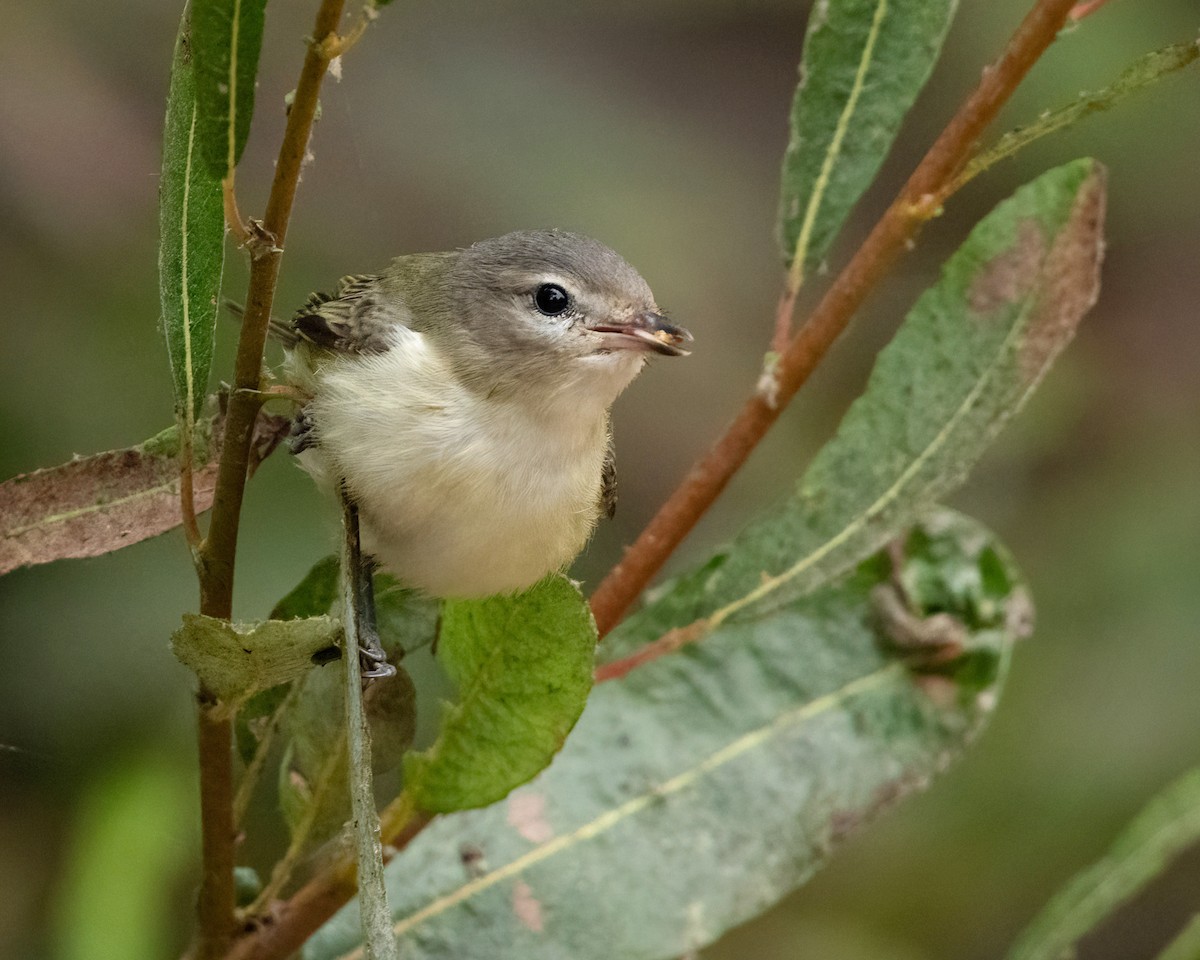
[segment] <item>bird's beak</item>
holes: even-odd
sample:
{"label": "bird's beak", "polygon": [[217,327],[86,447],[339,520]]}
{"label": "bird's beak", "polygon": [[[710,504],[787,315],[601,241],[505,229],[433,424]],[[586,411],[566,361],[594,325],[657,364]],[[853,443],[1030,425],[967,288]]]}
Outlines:
{"label": "bird's beak", "polygon": [[650,350],[669,356],[687,356],[691,351],[684,346],[692,342],[693,337],[686,329],[671,324],[659,314],[647,311],[637,314],[626,320],[601,322],[587,327],[593,332],[606,335],[607,345],[613,349]]}

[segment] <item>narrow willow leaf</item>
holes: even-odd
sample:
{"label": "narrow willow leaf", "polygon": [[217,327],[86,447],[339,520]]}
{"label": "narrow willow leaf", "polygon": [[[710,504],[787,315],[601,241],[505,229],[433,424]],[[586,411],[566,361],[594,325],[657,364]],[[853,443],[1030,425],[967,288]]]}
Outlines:
{"label": "narrow willow leaf", "polygon": [[[105,452],[9,479],[0,485],[0,574],[22,567],[63,559],[99,556],[161,534],[180,525],[179,460],[179,428],[173,427],[135,447]],[[216,418],[198,425],[193,444],[194,497],[198,513],[209,508],[215,486],[221,422]]]}
{"label": "narrow willow leaf", "polygon": [[337,621],[327,616],[285,621],[275,620],[245,624],[185,612],[182,626],[171,637],[171,648],[177,658],[196,673],[204,686],[215,694],[231,713],[254,694],[294,680],[306,674],[315,663],[326,660],[325,651],[341,642],[341,627]]}
{"label": "narrow willow leaf", "polygon": [[1129,96],[1200,60],[1200,40],[1166,46],[1143,56],[1131,64],[1108,86],[1098,91],[1081,92],[1074,101],[1053,111],[1044,112],[1034,122],[1006,133],[988,150],[973,157],[956,179],[956,186],[960,186],[1001,160],[1012,156],[1042,137],[1067,128],[1092,115],[1110,109]]}
{"label": "narrow willow leaf", "polygon": [[1007,955],[1008,960],[1053,960],[1072,955],[1073,944],[1134,896],[1165,869],[1183,851],[1200,841],[1200,770],[1194,770],[1177,781],[1152,800],[1117,839],[1105,857],[1076,876],[1049,903],[1022,935]]}
{"label": "narrow willow leaf", "polygon": [[985,218],[943,268],[941,280],[918,300],[892,342],[881,352],[865,392],[851,407],[834,437],[819,453],[789,499],[743,531],[730,547],[696,572],[653,609],[631,617],[604,645],[604,655],[614,657],[669,630],[706,618],[710,625],[734,616],[751,616],[820,586],[882,545],[894,531],[959,485],[1006,421],[1030,395],[1097,297],[1105,194],[1105,170],[1092,160],[1080,160],[1051,171],[1017,192]]}
{"label": "narrow willow leaf", "polygon": [[[553,764],[536,780],[490,808],[435,819],[393,862],[387,871],[396,933],[406,960],[590,960],[674,958],[691,953],[770,905],[809,878],[846,837],[905,795],[925,787],[973,739],[997,698],[1016,624],[1024,623],[1029,603],[1003,550],[978,526],[955,515],[940,513],[907,540],[905,564],[923,565],[914,617],[934,612],[920,605],[950,594],[960,598],[945,610],[963,626],[965,655],[942,672],[914,675],[888,651],[890,633],[872,612],[873,594],[891,582],[889,557],[876,557],[839,582],[753,624],[726,624],[705,640],[596,688],[576,729]],[[352,905],[332,920],[304,949],[305,960],[357,958],[357,915]]]}
{"label": "narrow willow leaf", "polygon": [[442,812],[483,806],[500,799],[542,770],[552,759],[582,712],[591,684],[597,632],[590,611],[576,584],[558,575],[545,580],[522,594],[475,601],[451,601],[444,604],[438,654],[461,695],[459,702],[445,710],[441,732],[431,750],[405,758],[405,788],[420,810]]}
{"label": "narrow willow leaf", "polygon": [[933,69],[957,4],[955,0],[825,0],[812,6],[790,120],[790,137],[783,163],[779,232],[785,260],[793,264],[794,286],[824,257],[850,211],[877,173],[907,112]]}
{"label": "narrow willow leaf", "polygon": [[196,95],[198,107],[198,136],[204,164],[210,176],[220,180],[232,173],[240,158],[248,136],[254,104],[254,91],[262,39],[266,0],[193,0],[192,8]]}
{"label": "narrow willow leaf", "polygon": [[204,136],[199,124],[195,51],[188,15],[185,11],[176,42],[166,114],[160,192],[159,284],[163,327],[172,373],[177,415],[187,425],[199,412],[211,368],[218,299],[224,256],[224,217],[220,175],[207,167],[200,157]]}

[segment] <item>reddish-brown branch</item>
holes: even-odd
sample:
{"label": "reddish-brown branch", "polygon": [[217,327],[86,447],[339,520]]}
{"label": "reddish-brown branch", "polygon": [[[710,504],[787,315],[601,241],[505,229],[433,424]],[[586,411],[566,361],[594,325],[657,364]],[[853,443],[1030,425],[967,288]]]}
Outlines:
{"label": "reddish-brown branch", "polygon": [[1110,0],[1084,0],[1084,2],[1079,2],[1070,10],[1069,17],[1072,22],[1078,22],[1090,15],[1094,13],[1107,4]]}
{"label": "reddish-brown branch", "polygon": [[[262,231],[272,240],[254,251],[244,318],[242,323],[222,451],[208,535],[198,560],[202,614],[228,619],[232,612],[234,564],[241,508],[250,459],[252,437],[260,403],[256,393],[260,385],[262,358],[283,246],[303,162],[315,116],[321,83],[329,63],[320,42],[336,33],[345,0],[322,0],[289,115],[277,162]],[[198,909],[199,930],[196,955],[202,960],[223,956],[235,933],[233,785],[231,723],[214,715],[215,699],[203,687],[199,694],[199,733],[203,867]]]}
{"label": "reddish-brown branch", "polygon": [[1011,38],[1000,60],[985,69],[980,83],[935,142],[898,195],[774,365],[772,383],[760,384],[726,432],[696,465],[593,594],[591,604],[601,634],[609,632],[720,493],[804,382],[867,296],[914,237],[922,223],[937,212],[956,173],[975,150],[978,139],[1034,63],[1052,42],[1065,22],[1075,0],[1038,0]]}
{"label": "reddish-brown branch", "polygon": [[[251,929],[235,943],[224,960],[283,960],[296,952],[304,942],[358,892],[354,861],[348,857],[337,860],[314,877],[287,900],[273,908],[269,916]],[[428,815],[417,813],[407,818],[398,831],[389,835],[384,824],[384,858],[386,862],[403,850],[432,820]]]}
{"label": "reddish-brown branch", "polygon": [[235,931],[235,898],[234,879],[236,830],[233,811],[234,790],[231,763],[232,723],[214,709],[216,700],[202,689],[198,696],[198,748],[200,767],[203,876],[197,910],[199,923],[196,956],[201,960],[219,957],[227,947]]}

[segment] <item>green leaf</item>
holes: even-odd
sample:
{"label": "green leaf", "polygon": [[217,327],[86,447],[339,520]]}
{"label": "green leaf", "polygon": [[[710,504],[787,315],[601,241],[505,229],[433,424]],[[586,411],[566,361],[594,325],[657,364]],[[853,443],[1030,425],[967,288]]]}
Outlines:
{"label": "green leaf", "polygon": [[1110,109],[1129,96],[1200,60],[1200,41],[1190,41],[1167,46],[1142,56],[1127,67],[1110,85],[1097,91],[1083,91],[1070,103],[1053,111],[1044,111],[1031,123],[1006,133],[988,150],[973,157],[965,166],[955,182],[961,185],[1001,160],[1012,156],[1042,137],[1070,127],[1086,118]]}
{"label": "green leaf", "polygon": [[1200,770],[1192,770],[1153,799],[1117,839],[1105,857],[1080,873],[1052,899],[1009,951],[1007,960],[1052,960],[1071,955],[1073,944],[1141,890],[1185,850],[1200,841]]}
{"label": "green leaf", "polygon": [[171,365],[177,415],[189,427],[201,408],[211,367],[218,299],[224,258],[224,216],[220,174],[209,169],[201,159],[203,141],[197,97],[196,60],[188,15],[185,11],[176,42],[172,68],[165,125],[160,194],[159,282],[163,329]]}
{"label": "green leaf", "polygon": [[791,112],[790,136],[783,163],[779,233],[785,261],[793,264],[794,287],[798,288],[805,274],[822,260],[854,204],[873,179],[887,153],[903,119],[932,70],[957,4],[955,0],[828,0],[813,6],[805,39],[798,83]]}
{"label": "green leaf", "polygon": [[[402,586],[389,574],[375,574],[374,586],[377,629],[383,646],[393,660],[401,660],[405,653],[430,644],[436,634],[440,606],[439,601]],[[334,613],[339,594],[339,562],[336,555],[330,555],[317,562],[299,583],[272,610],[271,619],[287,620]]]}
{"label": "green leaf", "polygon": [[[888,556],[873,559],[842,580],[754,623],[727,623],[706,639],[594,689],[580,723],[555,761],[538,779],[491,808],[436,818],[390,865],[387,877],[401,954],[410,960],[591,960],[673,958],[695,951],[772,904],[811,876],[846,837],[905,795],[925,787],[975,736],[997,699],[1018,616],[1029,604],[1004,551],[977,524],[943,512],[907,540],[911,561],[938,568],[937,583],[957,584],[962,600],[945,611],[965,627],[966,654],[942,671],[914,675],[888,650],[888,634],[871,613],[873,592],[891,580]],[[305,948],[305,960],[343,957],[358,939],[356,910],[351,906],[332,920]],[[473,869],[451,854],[455,850],[478,850]]]}
{"label": "green leaf", "polygon": [[248,136],[254,105],[254,91],[262,39],[266,0],[193,0],[192,10],[196,73],[196,98],[199,109],[198,133],[203,159],[210,175],[220,180],[232,173],[240,158]]}
{"label": "green leaf", "polygon": [[428,752],[405,757],[405,785],[417,807],[428,812],[444,812],[482,806],[500,799],[542,770],[558,751],[582,711],[591,685],[597,632],[590,611],[576,584],[558,575],[545,580],[520,595],[444,603],[438,654],[461,696],[457,704],[446,708],[440,736]]}
{"label": "green leaf", "polygon": [[941,280],[918,300],[892,342],[880,354],[864,395],[852,405],[833,439],[820,451],[789,499],[744,530],[725,551],[683,580],[662,603],[627,620],[603,646],[605,657],[617,657],[673,628],[706,619],[710,627],[728,618],[754,615],[819,587],[875,550],[916,515],[959,485],[1006,421],[1030,395],[1097,296],[1105,193],[1105,170],[1092,160],[1080,160],[1050,171],[1001,204],[980,223],[944,267]]}
{"label": "green leaf", "polygon": [[287,620],[331,614],[339,594],[338,578],[339,572],[339,561],[337,555],[329,555],[316,563],[303,578],[271,611],[271,619]]}
{"label": "green leaf", "polygon": [[196,673],[205,687],[216,695],[230,713],[253,695],[296,679],[307,673],[329,648],[337,645],[341,637],[341,624],[327,616],[285,621],[276,620],[247,624],[235,623],[202,615],[185,613],[182,627],[171,636],[171,648],[177,658]]}

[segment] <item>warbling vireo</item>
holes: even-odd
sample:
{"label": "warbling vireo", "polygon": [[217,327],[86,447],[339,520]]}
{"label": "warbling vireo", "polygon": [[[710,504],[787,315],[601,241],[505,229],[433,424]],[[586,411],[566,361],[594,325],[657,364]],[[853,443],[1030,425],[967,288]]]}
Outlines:
{"label": "warbling vireo", "polygon": [[398,257],[382,274],[345,277],[334,296],[314,294],[289,324],[275,324],[275,333],[288,348],[287,376],[309,399],[298,417],[294,444],[305,468],[325,487],[341,482],[358,509],[364,550],[405,584],[440,597],[475,597],[520,590],[570,563],[583,547],[600,515],[612,512],[616,497],[608,409],[652,354],[684,356],[692,335],[664,320],[644,279],[613,250],[587,237],[556,231],[516,232],[457,251]]}

